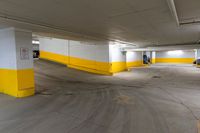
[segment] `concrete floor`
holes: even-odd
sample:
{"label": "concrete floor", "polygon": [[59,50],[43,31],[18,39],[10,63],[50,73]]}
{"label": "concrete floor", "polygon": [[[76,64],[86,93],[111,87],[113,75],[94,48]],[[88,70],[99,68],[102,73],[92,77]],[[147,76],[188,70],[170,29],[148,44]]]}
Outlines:
{"label": "concrete floor", "polygon": [[200,115],[200,69],[187,66],[172,66],[156,65],[149,67],[139,68],[135,68],[129,72],[119,73],[112,77],[108,76],[95,75],[67,68],[61,65],[39,60],[41,61],[35,61],[35,76],[37,92],[36,96],[23,99],[17,99],[4,95],[0,95],[0,133],[197,133]]}

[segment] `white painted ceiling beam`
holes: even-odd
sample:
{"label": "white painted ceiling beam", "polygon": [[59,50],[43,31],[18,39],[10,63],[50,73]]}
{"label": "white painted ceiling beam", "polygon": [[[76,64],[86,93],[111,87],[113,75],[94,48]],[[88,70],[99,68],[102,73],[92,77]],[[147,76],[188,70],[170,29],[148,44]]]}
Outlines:
{"label": "white painted ceiling beam", "polygon": [[167,0],[168,4],[168,5],[173,16],[176,22],[177,26],[180,26],[180,22],[178,17],[177,10],[175,5],[174,0]]}
{"label": "white painted ceiling beam", "polygon": [[153,47],[139,48],[124,48],[124,51],[159,51],[174,50],[185,50],[196,49],[200,49],[200,44],[193,44],[189,45],[184,45],[170,46],[165,46]]}

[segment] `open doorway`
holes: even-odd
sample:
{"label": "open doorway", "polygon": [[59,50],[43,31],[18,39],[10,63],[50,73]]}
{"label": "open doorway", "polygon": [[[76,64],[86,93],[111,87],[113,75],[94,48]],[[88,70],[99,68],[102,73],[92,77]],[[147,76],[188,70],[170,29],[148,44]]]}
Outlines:
{"label": "open doorway", "polygon": [[40,44],[38,40],[34,40],[32,41],[33,49],[33,58],[35,59],[39,59],[40,53],[39,48],[39,44]]}
{"label": "open doorway", "polygon": [[143,52],[143,64],[147,65],[151,64],[152,60],[152,52],[148,51],[144,51],[146,52]]}

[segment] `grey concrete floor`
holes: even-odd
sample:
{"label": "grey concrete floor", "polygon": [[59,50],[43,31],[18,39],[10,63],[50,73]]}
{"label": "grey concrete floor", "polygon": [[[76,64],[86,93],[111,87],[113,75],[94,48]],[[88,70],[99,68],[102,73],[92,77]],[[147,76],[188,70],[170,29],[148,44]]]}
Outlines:
{"label": "grey concrete floor", "polygon": [[200,69],[192,67],[182,66],[177,67],[163,65],[140,68],[135,68],[128,72],[119,73],[112,77],[108,76],[95,75],[67,68],[65,66],[45,61],[40,60],[35,62],[35,77],[37,93],[35,96],[22,99],[17,99],[4,95],[0,95],[0,133],[198,133],[198,127],[200,115]]}

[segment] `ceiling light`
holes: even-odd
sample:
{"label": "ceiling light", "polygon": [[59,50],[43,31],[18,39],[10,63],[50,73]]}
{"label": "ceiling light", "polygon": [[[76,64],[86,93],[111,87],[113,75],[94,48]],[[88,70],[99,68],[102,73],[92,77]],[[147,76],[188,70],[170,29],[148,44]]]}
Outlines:
{"label": "ceiling light", "polygon": [[172,51],[168,51],[167,54],[174,55],[179,55],[183,54],[183,51],[181,50],[176,50]]}
{"label": "ceiling light", "polygon": [[41,43],[37,40],[32,40],[32,44],[39,44]]}

